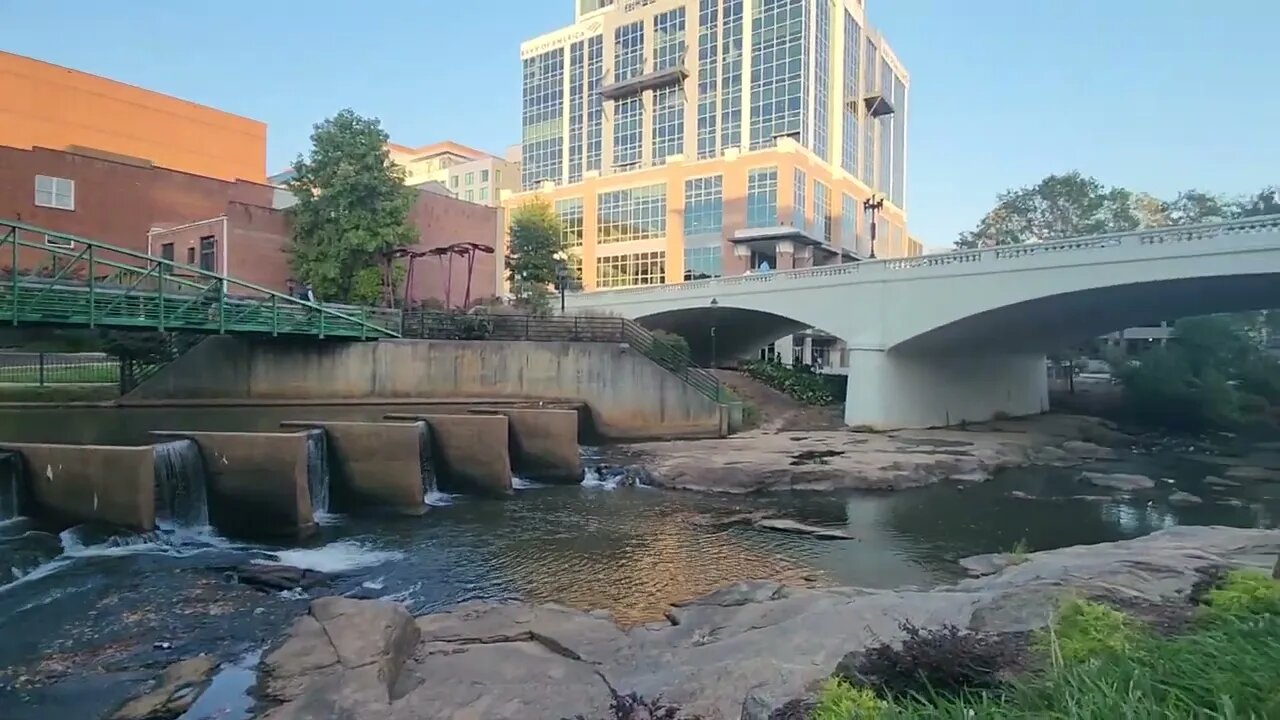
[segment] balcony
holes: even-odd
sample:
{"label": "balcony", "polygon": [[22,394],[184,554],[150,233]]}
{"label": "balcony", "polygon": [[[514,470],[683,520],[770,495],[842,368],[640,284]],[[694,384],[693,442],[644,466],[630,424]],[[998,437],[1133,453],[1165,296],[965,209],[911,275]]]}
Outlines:
{"label": "balcony", "polygon": [[634,77],[607,85],[601,88],[600,93],[605,99],[614,100],[629,97],[647,90],[657,89],[675,84],[682,84],[689,75],[688,69],[682,65],[648,72]]}

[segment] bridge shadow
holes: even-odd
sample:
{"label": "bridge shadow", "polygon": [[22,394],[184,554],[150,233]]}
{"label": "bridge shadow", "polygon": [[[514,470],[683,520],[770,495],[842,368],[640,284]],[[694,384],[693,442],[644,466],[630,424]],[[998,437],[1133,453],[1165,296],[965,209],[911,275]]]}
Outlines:
{"label": "bridge shadow", "polygon": [[804,323],[771,313],[724,306],[708,306],[667,311],[637,318],[638,322],[652,330],[662,330],[680,335],[688,342],[693,359],[700,364],[710,364],[713,360],[721,363],[735,359],[754,355],[763,347],[779,339],[809,328]]}

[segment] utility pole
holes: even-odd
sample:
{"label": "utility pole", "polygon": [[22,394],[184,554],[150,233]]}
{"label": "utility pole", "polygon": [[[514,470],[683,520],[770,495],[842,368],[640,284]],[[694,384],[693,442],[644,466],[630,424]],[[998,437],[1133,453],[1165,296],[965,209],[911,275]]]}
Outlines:
{"label": "utility pole", "polygon": [[870,259],[876,259],[877,221],[877,215],[883,208],[885,201],[883,196],[878,197],[874,194],[863,202],[864,210],[868,212],[870,216]]}

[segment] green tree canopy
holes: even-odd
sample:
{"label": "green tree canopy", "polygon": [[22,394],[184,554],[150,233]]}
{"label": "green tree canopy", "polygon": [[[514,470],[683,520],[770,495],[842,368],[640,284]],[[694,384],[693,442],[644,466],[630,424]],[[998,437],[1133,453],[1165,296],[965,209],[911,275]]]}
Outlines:
{"label": "green tree canopy", "polygon": [[551,206],[544,201],[536,200],[522,206],[513,212],[510,225],[510,238],[506,266],[516,304],[542,312],[548,307],[551,286],[557,281],[557,255],[565,250],[561,221]]}
{"label": "green tree canopy", "polygon": [[1105,186],[1094,178],[1073,172],[1062,175],[1050,175],[1035,185],[1008,191],[998,196],[996,206],[980,222],[975,230],[962,233],[956,244],[960,249],[1016,244],[1032,241],[1051,241],[1082,235],[1121,231],[1137,228],[1140,222],[1135,206],[1133,194],[1125,189]]}
{"label": "green tree canopy", "polygon": [[308,156],[299,156],[292,167],[296,175],[286,186],[298,199],[290,210],[293,236],[291,262],[297,278],[310,285],[319,298],[328,301],[374,304],[380,299],[384,283],[384,253],[414,243],[419,235],[409,218],[417,192],[404,184],[404,170],[391,161],[387,148],[388,136],[376,118],[364,118],[348,108],[316,125],[311,137],[312,146]]}

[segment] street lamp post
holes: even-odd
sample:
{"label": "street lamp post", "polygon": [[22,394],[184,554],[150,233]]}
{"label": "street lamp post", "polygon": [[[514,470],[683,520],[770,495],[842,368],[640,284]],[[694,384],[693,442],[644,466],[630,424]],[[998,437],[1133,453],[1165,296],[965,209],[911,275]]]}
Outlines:
{"label": "street lamp post", "polygon": [[[710,328],[710,340],[711,358],[710,367],[713,371],[717,366],[717,338],[716,327],[713,323]],[[719,306],[718,300],[714,297],[710,302],[711,307],[716,308]]]}
{"label": "street lamp post", "polygon": [[870,213],[870,259],[877,259],[875,247],[877,236],[877,213],[882,210],[886,199],[882,196],[877,198],[874,194],[872,197],[864,201],[864,210]]}
{"label": "street lamp post", "polygon": [[555,269],[556,281],[556,286],[560,296],[560,305],[561,315],[566,314],[566,293],[569,282],[569,268],[566,254],[562,251],[559,251],[553,256],[556,263]]}

